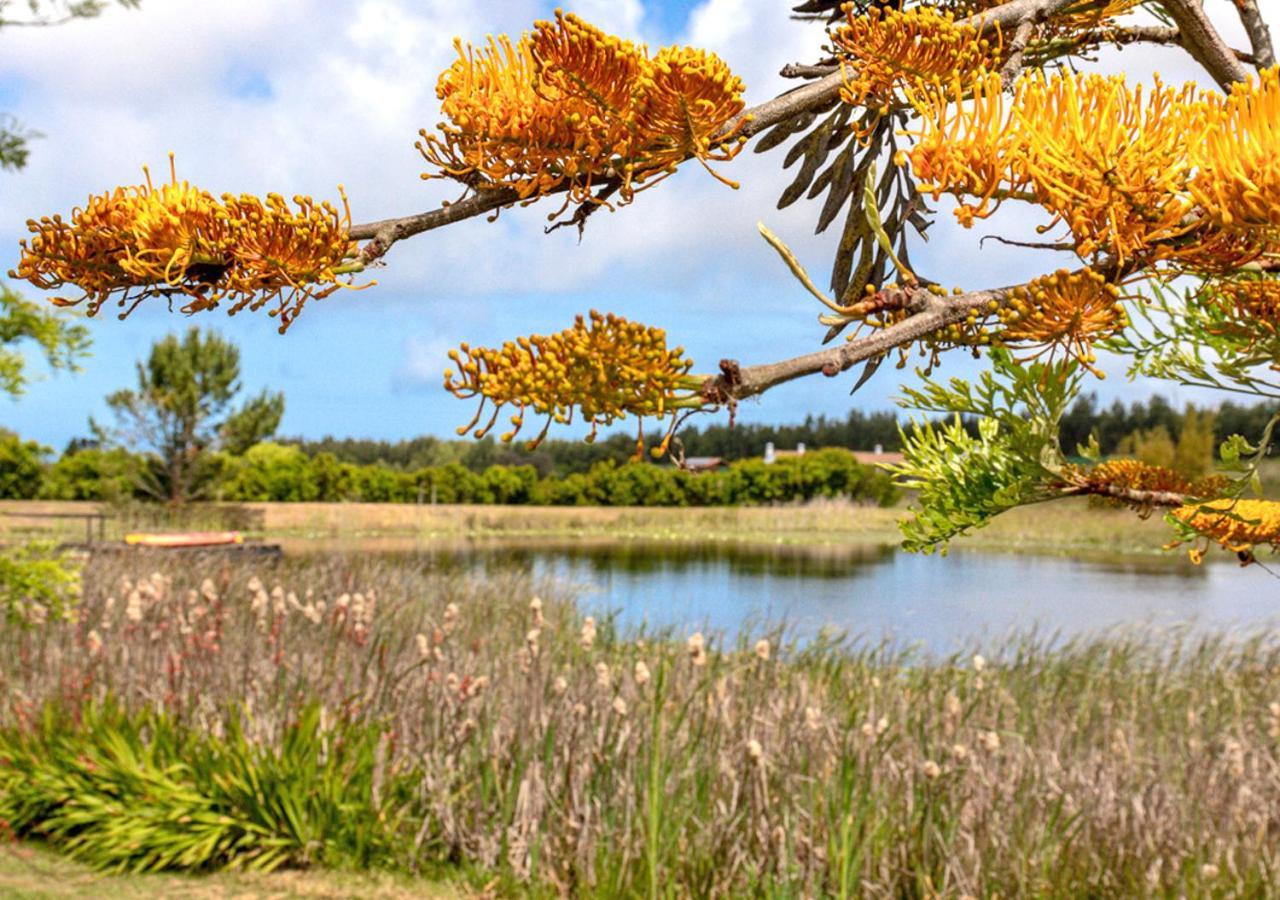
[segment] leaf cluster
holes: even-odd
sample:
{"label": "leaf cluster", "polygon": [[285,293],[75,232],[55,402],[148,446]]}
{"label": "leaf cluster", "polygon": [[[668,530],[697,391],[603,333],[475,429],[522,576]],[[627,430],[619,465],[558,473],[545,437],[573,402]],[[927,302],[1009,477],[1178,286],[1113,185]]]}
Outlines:
{"label": "leaf cluster", "polygon": [[[1078,363],[1021,365],[1004,349],[991,351],[992,370],[982,373],[975,384],[955,377],[945,384],[922,376],[923,387],[905,389],[902,405],[926,412],[953,414],[950,423],[913,422],[902,433],[904,462],[890,469],[903,487],[918,491],[914,515],[901,523],[905,549],[930,552],[940,545],[945,551],[948,540],[984,526],[997,515],[1016,506],[1048,499],[1054,495],[1049,484],[1064,462],[1057,441],[1058,423],[1078,390],[1081,377]],[[977,417],[976,436],[963,426],[961,416]]]}
{"label": "leaf cluster", "polygon": [[0,735],[0,816],[19,837],[39,837],[59,846],[71,856],[100,869],[139,872],[169,869],[204,870],[216,868],[263,870],[317,864],[366,868],[385,864],[393,857],[401,816],[418,778],[405,773],[383,777],[384,745],[380,728],[342,721],[325,725],[318,705],[304,707],[275,750],[249,738],[247,716],[230,715],[224,737],[183,723],[171,712],[128,714],[111,701],[86,706],[77,717],[47,708],[33,729],[7,728]]}

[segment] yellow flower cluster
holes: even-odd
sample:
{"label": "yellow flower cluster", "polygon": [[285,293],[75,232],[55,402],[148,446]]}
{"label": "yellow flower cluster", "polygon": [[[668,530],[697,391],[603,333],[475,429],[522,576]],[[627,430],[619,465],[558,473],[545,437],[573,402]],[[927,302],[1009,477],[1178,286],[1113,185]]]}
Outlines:
{"label": "yellow flower cluster", "polygon": [[592,201],[592,188],[602,180],[615,181],[621,201],[628,202],[642,185],[654,184],[687,158],[725,161],[735,157],[743,141],[730,134],[729,123],[743,110],[743,84],[716,55],[692,48],[667,47],[651,57],[646,48],[610,35],[559,9],[554,22],[538,22],[533,33],[514,43],[504,35],[480,49],[454,42],[460,58],[440,76],[437,91],[447,121],[439,124],[439,134],[423,133],[417,149],[439,171],[424,173],[423,178],[452,177],[477,187],[510,187],[524,200],[563,190],[568,191],[567,204]]}
{"label": "yellow flower cluster", "polygon": [[1208,118],[1213,124],[1188,145],[1188,162],[1193,175],[1189,183],[1190,192],[1201,209],[1216,226],[1228,231],[1247,231],[1260,240],[1280,242],[1280,68],[1272,68],[1261,73],[1257,81],[1235,84],[1224,102],[1210,108]]}
{"label": "yellow flower cluster", "polygon": [[913,85],[945,83],[957,78],[968,84],[980,73],[998,65],[1003,46],[997,30],[995,41],[988,41],[977,27],[957,24],[953,13],[928,6],[917,6],[906,10],[874,8],[859,16],[853,4],[846,10],[847,22],[832,33],[833,46],[841,64],[844,80],[841,98],[850,105],[883,108],[890,106],[897,89]]}
{"label": "yellow flower cluster", "polygon": [[1116,334],[1130,323],[1119,297],[1119,290],[1100,273],[1089,269],[1073,272],[1064,269],[1036,279],[1024,287],[1013,289],[1009,302],[996,313],[1004,327],[997,339],[1004,344],[1022,344],[1042,346],[1052,357],[1059,348],[1096,374],[1093,344]]}
{"label": "yellow flower cluster", "polygon": [[[1126,491],[1142,494],[1161,493],[1175,494],[1190,497],[1211,497],[1220,495],[1231,484],[1226,477],[1218,475],[1192,480],[1168,468],[1131,459],[1108,460],[1090,467],[1068,466],[1064,480],[1067,485],[1082,489],[1087,493],[1106,495]],[[1142,503],[1136,498],[1113,497],[1118,502]]]}
{"label": "yellow flower cluster", "polygon": [[923,120],[918,143],[898,161],[910,161],[924,192],[979,198],[979,205],[965,204],[956,214],[964,225],[991,212],[990,200],[1014,197],[1039,204],[1071,230],[1079,256],[1087,259],[1107,252],[1119,261],[1152,254],[1157,246],[1178,240],[1196,226],[1187,217],[1194,204],[1187,190],[1189,148],[1210,125],[1201,95],[1192,84],[1174,90],[1158,82],[1149,90],[1128,87],[1121,77],[1035,72],[1019,80],[1009,101],[1001,101],[999,76],[989,75],[970,83],[953,82],[950,91],[919,91],[912,99]]}
{"label": "yellow flower cluster", "polygon": [[[993,72],[967,81],[953,76],[946,90],[934,88],[907,89],[907,95],[921,116],[921,130],[915,133],[916,141],[910,151],[900,152],[895,160],[898,165],[910,164],[921,192],[931,193],[936,201],[946,192],[962,201],[954,212],[960,224],[970,228],[975,219],[988,217],[1006,196],[1015,194],[1029,184],[1029,176],[1017,162],[1020,136],[1013,126],[1002,78]],[[968,198],[976,198],[976,203],[963,202]]]}
{"label": "yellow flower cluster", "polygon": [[[1254,547],[1269,545],[1274,549],[1280,549],[1280,502],[1250,499],[1221,499],[1205,504],[1186,504],[1169,515],[1175,524],[1182,525],[1230,551],[1240,554],[1247,562]],[[1190,556],[1198,563],[1203,554],[1193,548]]]}
{"label": "yellow flower cluster", "polygon": [[481,404],[471,423],[457,430],[462,435],[480,423],[487,401],[495,406],[489,422],[473,432],[479,438],[493,428],[503,407],[515,406],[511,430],[500,436],[509,443],[519,431],[528,412],[548,416],[545,428],[529,445],[537,446],[553,422],[570,423],[575,407],[591,425],[593,438],[598,427],[632,415],[661,418],[674,413],[684,399],[677,392],[696,386],[688,374],[692,362],[683,358],[683,348],[668,349],[664,330],[592,311],[587,319],[579,315],[572,327],[553,335],[522,337],[497,349],[477,348],[464,344],[449,354],[458,371],[445,371],[444,388],[461,399],[481,397]]}
{"label": "yellow flower cluster", "polygon": [[31,241],[22,240],[20,262],[9,276],[24,279],[42,289],[58,289],[70,283],[84,293],[77,299],[56,298],[53,302],[64,307],[86,301],[91,316],[112,298],[123,308],[122,319],[148,296],[185,297],[182,312],[192,313],[217,307],[224,300],[230,300],[229,313],[276,303],[270,314],[279,317],[282,334],[309,299],[320,299],[347,285],[337,279],[360,268],[350,262],[358,248],[347,236],[351,218],[344,194],[342,213],[326,202],[317,204],[309,197],[294,197],[295,211],[280,195],[270,194],[265,201],[250,195],[225,195],[220,199],[173,176],[170,183],[155,189],[147,172],[147,183],[90,197],[85,207],[74,210],[69,221],[57,215],[27,222]]}

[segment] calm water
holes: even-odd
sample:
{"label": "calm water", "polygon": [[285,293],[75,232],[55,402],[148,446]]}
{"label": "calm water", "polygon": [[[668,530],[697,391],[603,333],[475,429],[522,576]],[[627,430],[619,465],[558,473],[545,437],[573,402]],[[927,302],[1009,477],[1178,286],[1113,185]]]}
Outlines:
{"label": "calm water", "polygon": [[382,551],[426,557],[433,565],[479,572],[514,566],[538,576],[550,576],[579,586],[582,607],[600,614],[615,612],[623,625],[671,626],[733,632],[785,622],[803,637],[829,626],[875,640],[883,638],[944,654],[993,640],[1014,631],[1070,636],[1127,626],[1165,626],[1190,623],[1203,628],[1251,630],[1280,624],[1280,579],[1257,565],[1243,569],[1231,562],[1191,566],[1181,554],[1123,563],[1021,555],[959,552],[944,558],[906,554],[889,547],[876,548],[709,545],[553,541],[516,545],[474,543],[441,547],[421,544]]}

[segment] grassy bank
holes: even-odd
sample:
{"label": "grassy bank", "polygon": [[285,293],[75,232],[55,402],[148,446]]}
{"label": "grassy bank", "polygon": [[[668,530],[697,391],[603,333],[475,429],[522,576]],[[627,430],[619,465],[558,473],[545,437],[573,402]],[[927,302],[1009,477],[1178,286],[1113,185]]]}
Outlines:
{"label": "grassy bank", "polygon": [[40,844],[14,843],[0,846],[0,896],[14,900],[63,900],[92,897],[96,900],[153,900],[157,898],[185,898],[189,900],[382,900],[450,900],[467,896],[460,888],[393,873],[339,872],[323,870],[296,870],[267,873],[222,872],[199,874],[176,873],[120,874],[99,871]]}
{"label": "grassy bank", "polygon": [[1027,639],[935,661],[831,638],[799,648],[776,634],[762,644],[685,633],[628,634],[579,618],[569,597],[517,574],[480,581],[400,563],[334,555],[257,568],[138,559],[91,562],[76,619],[53,621],[26,607],[0,631],[0,815],[19,838],[37,838],[102,868],[346,867],[441,874],[472,888],[539,896],[1003,896],[1274,895],[1280,861],[1275,793],[1280,777],[1280,646],[1273,640],[1230,642],[1171,634],[1081,642],[1051,649]]}
{"label": "grassy bank", "polygon": [[[410,540],[576,538],[657,541],[696,541],[826,545],[849,544],[876,545],[896,544],[900,538],[895,522],[906,512],[832,501],[799,506],[683,509],[618,507],[450,506],[379,504],[249,504],[233,507],[198,506],[180,520],[168,520],[160,509],[143,510],[147,517],[132,522],[112,520],[107,535],[118,537],[125,527],[242,527],[255,536],[299,542],[394,538]],[[1159,554],[1172,533],[1157,516],[1144,521],[1128,511],[1093,507],[1085,501],[1072,500],[1015,510],[999,518],[989,527],[954,543],[954,549],[1059,554]],[[84,523],[76,520],[22,517],[31,513],[81,513],[97,511],[98,505],[85,503],[0,501],[0,523],[0,539],[38,536],[83,539]]]}

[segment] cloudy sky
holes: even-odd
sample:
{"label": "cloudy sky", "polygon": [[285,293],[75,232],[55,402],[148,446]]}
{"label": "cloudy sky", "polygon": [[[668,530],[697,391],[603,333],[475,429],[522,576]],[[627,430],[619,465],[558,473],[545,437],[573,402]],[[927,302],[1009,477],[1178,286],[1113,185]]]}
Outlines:
{"label": "cloudy sky", "polygon": [[[99,19],[56,28],[0,30],[0,108],[41,133],[25,172],[0,175],[0,273],[13,267],[27,217],[70,211],[90,194],[139,180],[144,163],[162,176],[174,151],[180,175],[214,192],[299,193],[337,200],[337,184],[345,185],[356,222],[421,211],[457,194],[449,185],[418,179],[424,164],[413,146],[418,130],[438,121],[435,78],[452,60],[454,35],[480,42],[488,33],[518,33],[550,13],[552,4],[528,0],[146,0],[138,12],[113,9]],[[283,337],[264,314],[205,314],[190,321],[217,327],[242,347],[245,387],[284,390],[288,401],[282,433],[315,437],[330,434],[396,439],[422,434],[448,435],[473,412],[440,388],[446,350],[464,339],[479,344],[565,327],[576,313],[599,307],[666,328],[705,372],[726,356],[754,364],[812,351],[821,339],[817,304],[800,289],[754,230],[761,218],[788,241],[820,280],[825,280],[835,235],[811,236],[815,208],[801,204],[779,213],[774,202],[790,175],[781,171],[779,154],[744,154],[724,171],[744,186],[730,191],[693,165],[615,214],[596,215],[582,243],[569,228],[544,236],[545,208],[506,211],[496,223],[475,219],[396,245],[369,291],[341,292],[309,308]],[[823,40],[821,29],[788,21],[786,0],[584,0],[569,7],[597,25],[655,46],[679,41],[719,52],[747,82],[749,104],[769,98],[785,84],[775,73],[784,63],[812,59]],[[93,353],[80,375],[43,378],[18,402],[0,399],[0,425],[58,448],[86,429],[88,415],[103,415],[102,396],[133,381],[133,366],[153,340],[190,322],[153,302],[122,323],[107,311],[91,322]],[[1046,260],[1029,251],[977,246],[985,232],[1019,233],[1026,220],[1005,219],[963,232],[944,214],[929,245],[918,252],[917,267],[943,283],[975,288],[1038,274]],[[809,412],[841,416],[855,403],[864,408],[890,407],[902,374],[887,367],[851,399],[851,380],[795,382],[740,410],[744,421],[796,421]],[[1118,59],[1132,72],[1162,71],[1170,81],[1199,74],[1173,50],[1130,49]],[[1097,389],[1104,399],[1145,395],[1149,387],[1127,383],[1119,369]],[[956,358],[946,368],[963,375],[971,366]]]}

